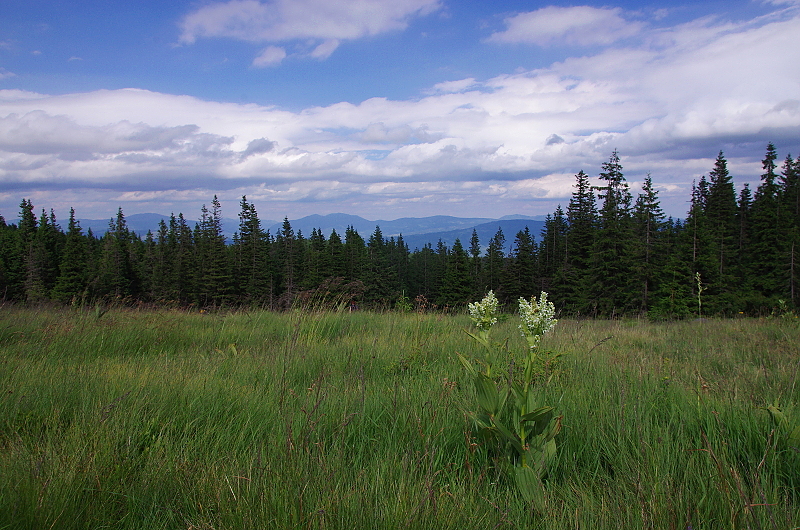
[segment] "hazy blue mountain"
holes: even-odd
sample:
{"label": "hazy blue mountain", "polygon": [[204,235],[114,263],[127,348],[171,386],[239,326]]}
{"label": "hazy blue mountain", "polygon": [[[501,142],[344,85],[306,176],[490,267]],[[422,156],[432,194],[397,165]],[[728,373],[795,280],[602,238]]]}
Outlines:
{"label": "hazy blue mountain", "polygon": [[543,221],[546,219],[547,215],[528,216],[516,214],[507,215],[498,219],[501,220],[515,220],[519,219],[532,220],[538,220]]}
{"label": "hazy blue mountain", "polygon": [[[518,215],[509,215],[499,219],[481,218],[464,218],[439,215],[420,218],[403,218],[392,220],[379,220],[371,221],[356,215],[338,213],[325,215],[312,215],[289,221],[295,233],[300,229],[306,238],[314,228],[321,229],[326,239],[334,228],[343,237],[347,226],[353,226],[365,240],[374,232],[376,226],[380,226],[384,238],[395,237],[402,234],[410,249],[421,248],[429,241],[434,247],[440,238],[448,247],[453,245],[456,238],[460,238],[463,246],[468,247],[473,227],[477,230],[481,245],[485,248],[500,226],[504,230],[508,247],[512,245],[514,237],[518,231],[527,226],[537,239],[544,224],[544,220]],[[127,227],[143,238],[149,230],[156,234],[160,220],[169,221],[169,216],[152,213],[126,215]],[[108,230],[110,218],[108,219],[78,219],[85,234],[90,227],[95,236],[100,237]],[[222,218],[223,232],[228,243],[232,242],[233,235],[239,228],[239,219]],[[283,223],[270,220],[262,220],[262,228],[270,230],[273,235],[280,231]],[[199,221],[187,218],[188,225],[193,229]],[[65,229],[67,220],[59,219],[59,224]]]}
{"label": "hazy blue mountain", "polygon": [[[340,213],[324,215],[313,214],[296,220],[290,220],[291,227],[296,234],[299,229],[305,237],[309,236],[314,228],[321,229],[326,240],[334,228],[340,236],[344,237],[344,232],[348,226],[352,226],[363,236],[368,230],[371,234],[375,227],[374,222],[365,219],[359,216]],[[270,225],[264,224],[265,229],[269,229],[273,235],[278,233],[282,228],[283,221],[279,222],[274,222]]]}
{"label": "hazy blue mountain", "polygon": [[[360,235],[366,239],[374,232],[376,226],[379,226],[384,237],[396,236],[402,234],[404,238],[408,235],[447,231],[469,228],[478,224],[493,221],[488,218],[463,218],[448,216],[433,216],[421,218],[402,218],[394,220],[379,220],[371,221],[358,216],[338,213],[325,215],[311,215],[295,220],[289,220],[294,231],[301,230],[304,236],[308,236],[314,228],[321,229],[326,239],[334,228],[341,237],[348,226],[353,226]],[[282,223],[277,223],[268,228],[274,234],[281,229]]]}
{"label": "hazy blue mountain", "polygon": [[422,248],[426,243],[430,243],[435,248],[440,238],[449,248],[459,238],[465,250],[469,248],[473,227],[477,233],[483,252],[492,238],[496,233],[498,228],[502,228],[506,243],[505,252],[509,251],[513,244],[516,234],[527,226],[532,236],[538,241],[545,223],[541,220],[523,219],[494,220],[466,228],[455,230],[417,234],[407,236],[403,234],[404,239],[412,252],[416,248]]}

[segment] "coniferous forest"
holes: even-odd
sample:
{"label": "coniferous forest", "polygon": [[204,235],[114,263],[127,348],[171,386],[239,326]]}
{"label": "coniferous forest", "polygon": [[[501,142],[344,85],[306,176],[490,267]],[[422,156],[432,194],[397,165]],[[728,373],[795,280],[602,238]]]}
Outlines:
{"label": "coniferous forest", "polygon": [[[788,156],[781,162],[772,143],[764,155],[761,182],[754,191],[747,184],[737,193],[722,151],[709,173],[694,184],[686,219],[670,219],[662,212],[656,187],[648,175],[638,196],[631,194],[616,150],[602,166],[599,186],[591,186],[588,174],[579,171],[566,211],[559,206],[546,220],[542,233],[495,234],[491,241],[480,241],[474,232],[470,241],[455,241],[451,248],[440,241],[410,250],[402,236],[385,238],[379,227],[366,238],[351,227],[343,233],[295,232],[287,218],[278,234],[263,230],[254,205],[241,197],[238,230],[230,242],[222,234],[220,204],[216,197],[201,212],[200,222],[191,227],[180,213],[141,238],[129,229],[121,209],[102,238],[82,231],[72,209],[65,231],[51,212],[38,215],[30,200],[21,199],[18,224],[10,224],[0,215],[0,298],[6,302],[82,304],[108,303],[207,308],[250,306],[284,310],[298,303],[345,304],[371,309],[454,308],[480,298],[490,289],[505,303],[547,290],[563,314],[606,317],[644,315],[656,318],[744,314],[757,315],[800,308],[797,259],[800,248],[800,161]],[[514,237],[510,252],[506,253],[506,237]]]}

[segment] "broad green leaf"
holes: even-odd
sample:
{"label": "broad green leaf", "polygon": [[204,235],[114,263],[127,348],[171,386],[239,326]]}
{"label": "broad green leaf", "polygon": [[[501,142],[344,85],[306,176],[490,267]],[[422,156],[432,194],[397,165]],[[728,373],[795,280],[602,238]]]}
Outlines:
{"label": "broad green leaf", "polygon": [[479,414],[474,417],[476,423],[480,428],[487,429],[492,429],[493,425],[490,416],[486,414]]}
{"label": "broad green leaf", "polygon": [[526,406],[526,412],[534,412],[537,408],[537,397],[535,392],[528,392]]}
{"label": "broad green leaf", "polygon": [[530,428],[530,435],[537,436],[542,434],[550,423],[553,417],[553,407],[541,407],[521,417],[523,422],[532,422],[533,424]]}
{"label": "broad green leaf", "polygon": [[515,469],[515,481],[518,489],[526,501],[532,503],[537,511],[544,511],[544,489],[537,473],[533,468],[526,466],[517,466]]}
{"label": "broad green leaf", "polygon": [[493,417],[491,419],[493,424],[497,429],[498,431],[517,451],[519,455],[523,455],[525,452],[525,450],[517,437],[509,431],[506,427],[501,424],[497,418]]}
{"label": "broad green leaf", "polygon": [[554,408],[550,406],[543,406],[545,407],[540,407],[533,410],[522,416],[521,419],[523,421],[532,421],[537,419],[541,416],[545,414],[554,410]]}
{"label": "broad green leaf", "polygon": [[510,394],[510,390],[506,389],[499,392],[499,397],[498,401],[497,414],[499,414],[504,410],[505,404]]}
{"label": "broad green leaf", "polygon": [[490,349],[491,348],[489,343],[487,339],[484,338],[474,334],[466,330],[464,330],[464,332],[476,341],[481,344],[488,349]]}
{"label": "broad green leaf", "polygon": [[788,442],[790,446],[796,447],[800,447],[800,425],[797,425],[792,431],[788,438]]}
{"label": "broad green leaf", "polygon": [[521,383],[516,382],[511,385],[511,390],[519,407],[521,408],[525,402],[525,389]]}
{"label": "broad green leaf", "polygon": [[462,355],[460,353],[456,352],[458,359],[468,372],[473,377],[477,376],[477,372],[471,362]]}
{"label": "broad green leaf", "polygon": [[767,406],[767,409],[770,413],[775,423],[784,429],[788,430],[789,428],[788,420],[781,410],[775,404]]}
{"label": "broad green leaf", "polygon": [[557,449],[556,443],[554,439],[550,439],[544,446],[544,454],[548,462],[552,460],[555,457]]}
{"label": "broad green leaf", "polygon": [[477,396],[479,406],[491,415],[495,415],[498,411],[499,395],[495,383],[483,374],[479,373],[475,379],[476,394]]}
{"label": "broad green leaf", "polygon": [[551,440],[560,432],[562,426],[561,423],[562,416],[560,416],[555,418],[551,424],[551,431],[547,434],[546,439]]}

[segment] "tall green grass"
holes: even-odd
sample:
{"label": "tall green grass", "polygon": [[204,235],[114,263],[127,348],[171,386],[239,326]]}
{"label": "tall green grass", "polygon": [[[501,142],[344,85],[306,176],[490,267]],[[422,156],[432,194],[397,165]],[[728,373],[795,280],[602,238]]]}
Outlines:
{"label": "tall green grass", "polygon": [[[542,378],[536,390],[564,416],[558,455],[546,478],[546,512],[537,515],[522,499],[499,468],[498,458],[477,443],[466,411],[475,396],[454,353],[472,354],[475,347],[463,330],[470,325],[467,316],[353,312],[210,313],[110,311],[106,313],[3,308],[0,314],[0,529],[155,528],[174,529],[295,528],[615,528],[800,528],[800,458],[763,408],[777,400],[795,424],[800,422],[798,377],[800,328],[796,320],[716,320],[654,324],[641,321],[561,321],[541,346],[568,354]],[[493,331],[496,338],[508,336],[512,350],[525,348],[513,317]]]}

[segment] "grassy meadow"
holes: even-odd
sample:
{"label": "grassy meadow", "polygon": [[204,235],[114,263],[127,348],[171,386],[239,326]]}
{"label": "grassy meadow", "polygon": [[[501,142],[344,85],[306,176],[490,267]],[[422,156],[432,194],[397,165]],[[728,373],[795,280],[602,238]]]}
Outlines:
{"label": "grassy meadow", "polygon": [[[691,530],[731,528],[800,529],[800,455],[788,435],[800,422],[800,322],[795,318],[715,320],[656,323],[641,321],[560,321],[541,347],[566,354],[542,376],[537,388],[542,404],[554,405],[563,417],[557,456],[546,477],[546,509],[539,513],[526,504],[497,463],[499,458],[476,440],[468,411],[474,409],[475,392],[455,354],[473,355],[478,347],[463,331],[471,326],[467,315],[348,312],[266,312],[92,311],[0,308],[0,529],[341,529],[370,528],[491,529],[498,528],[587,529],[654,528]],[[494,339],[509,337],[509,351],[525,349],[514,315],[493,330]],[[788,423],[778,427],[765,407],[778,401]]]}

